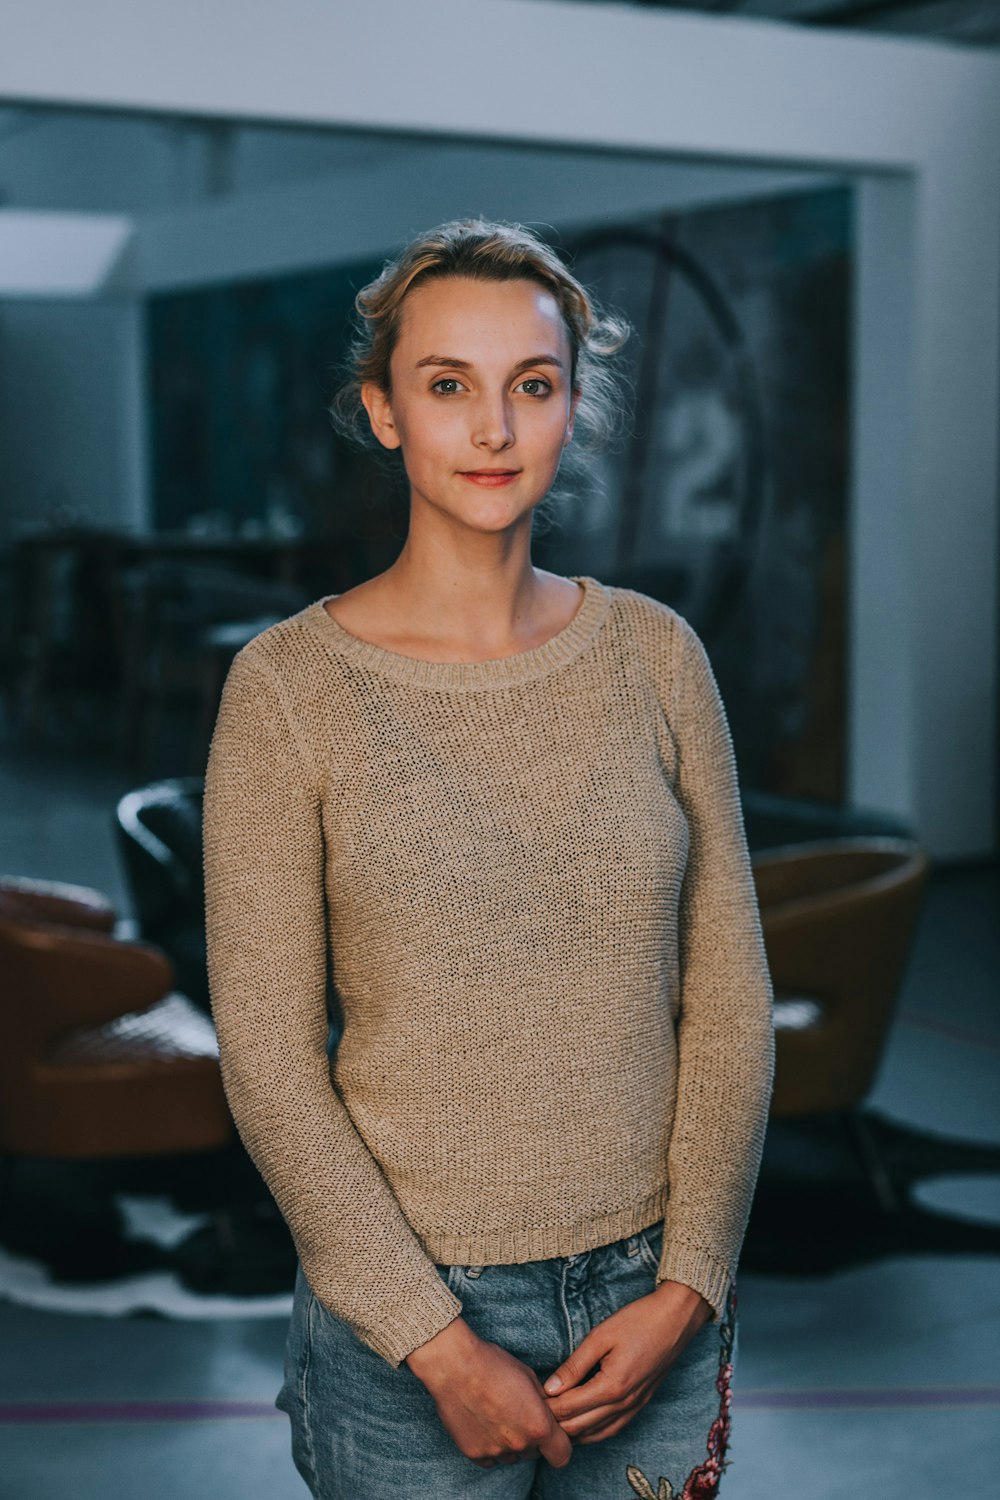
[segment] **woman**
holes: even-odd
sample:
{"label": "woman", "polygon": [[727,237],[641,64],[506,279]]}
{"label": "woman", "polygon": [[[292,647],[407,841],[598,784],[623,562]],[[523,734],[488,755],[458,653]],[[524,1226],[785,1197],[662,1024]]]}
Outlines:
{"label": "woman", "polygon": [[[522,226],[471,219],[419,235],[359,296],[354,375],[334,404],[340,421],[363,415],[379,445],[400,452],[410,488],[410,528],[398,560],[380,576],[314,603],[259,635],[236,656],[225,685],[206,773],[204,828],[210,982],[225,1084],[238,1129],[288,1221],[301,1260],[279,1406],[291,1416],[294,1461],[320,1500],[472,1496],[711,1496],[724,1466],[736,1324],[735,1271],[760,1160],[774,1066],[771,997],[725,715],[702,642],[681,615],[640,592],[531,566],[532,513],[551,489],[577,420],[599,427],[614,393],[608,361],[623,337],[551,250]],[[343,1032],[330,1062],[328,998]]]}

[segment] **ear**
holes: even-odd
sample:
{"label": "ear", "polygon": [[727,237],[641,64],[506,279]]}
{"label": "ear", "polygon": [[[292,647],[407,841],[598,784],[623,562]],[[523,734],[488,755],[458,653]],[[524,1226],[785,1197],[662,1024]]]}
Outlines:
{"label": "ear", "polygon": [[375,382],[364,382],[361,387],[360,394],[362,402],[366,409],[373,432],[380,443],[389,450],[401,447],[401,440],[393,420],[390,398]]}
{"label": "ear", "polygon": [[567,423],[567,430],[564,442],[564,447],[568,445],[572,437],[576,411],[582,392],[579,388],[575,388],[571,397],[571,403]]}

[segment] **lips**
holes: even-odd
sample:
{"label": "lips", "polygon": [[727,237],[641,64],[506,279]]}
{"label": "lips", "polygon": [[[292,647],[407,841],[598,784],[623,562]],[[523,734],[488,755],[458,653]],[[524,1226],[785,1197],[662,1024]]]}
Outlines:
{"label": "lips", "polygon": [[462,477],[480,486],[495,487],[510,483],[519,475],[520,471],[493,469],[488,470],[466,471],[460,471]]}

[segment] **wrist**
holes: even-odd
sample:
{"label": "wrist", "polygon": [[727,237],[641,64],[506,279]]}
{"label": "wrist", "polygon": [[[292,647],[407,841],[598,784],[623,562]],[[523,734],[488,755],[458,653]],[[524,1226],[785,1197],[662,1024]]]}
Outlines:
{"label": "wrist", "polygon": [[688,1284],[667,1278],[657,1284],[652,1294],[664,1302],[669,1302],[676,1307],[682,1307],[691,1312],[703,1312],[706,1318],[714,1316],[714,1308],[704,1295]]}
{"label": "wrist", "polygon": [[447,1377],[449,1370],[467,1359],[470,1350],[479,1344],[480,1340],[462,1316],[458,1315],[436,1334],[405,1356],[405,1362],[414,1375],[427,1386]]}

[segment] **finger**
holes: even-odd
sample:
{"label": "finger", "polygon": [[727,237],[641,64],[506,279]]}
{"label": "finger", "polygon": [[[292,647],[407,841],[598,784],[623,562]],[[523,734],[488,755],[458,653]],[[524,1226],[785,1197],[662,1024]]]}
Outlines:
{"label": "finger", "polygon": [[624,1408],[620,1403],[599,1406],[570,1419],[560,1420],[559,1425],[575,1442],[579,1435],[590,1431],[621,1414]]}
{"label": "finger", "polygon": [[616,1404],[622,1400],[621,1392],[617,1387],[613,1372],[605,1369],[596,1372],[593,1376],[574,1388],[549,1399],[549,1407],[557,1421],[580,1416],[597,1408]]}
{"label": "finger", "polygon": [[576,1440],[581,1445],[604,1441],[625,1428],[632,1419],[634,1412],[619,1417],[616,1421],[604,1425],[599,1429],[586,1433]]}
{"label": "finger", "polygon": [[540,1454],[552,1467],[562,1467],[570,1461],[572,1454],[572,1442],[568,1435],[562,1429],[558,1423],[553,1420],[552,1430],[549,1435],[540,1445]]}
{"label": "finger", "polygon": [[641,1408],[647,1404],[653,1394],[651,1390],[630,1399],[627,1404],[619,1403],[615,1406],[610,1406],[593,1414],[593,1421],[581,1419],[572,1433],[568,1433],[574,1443],[602,1440],[620,1430],[633,1419]]}
{"label": "finger", "polygon": [[549,1395],[563,1392],[578,1384],[613,1346],[613,1341],[606,1333],[602,1334],[599,1326],[589,1332],[573,1352],[544,1382],[544,1391]]}

